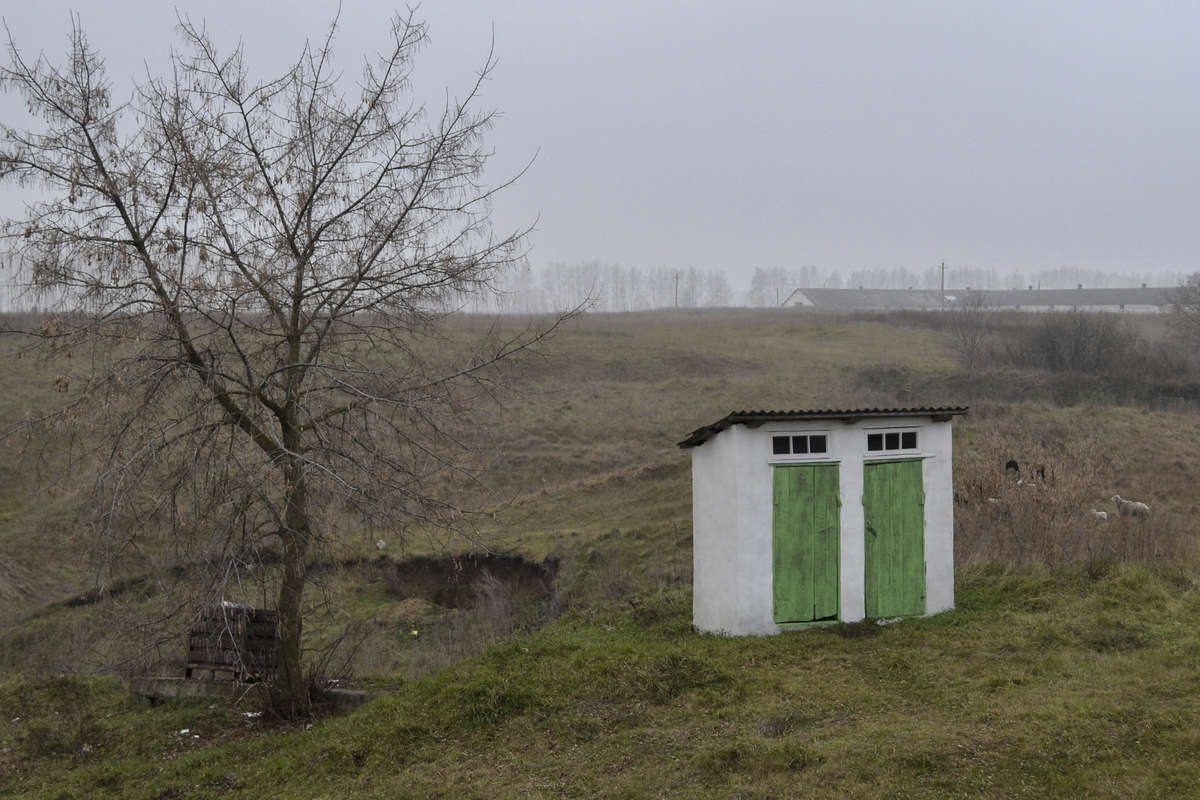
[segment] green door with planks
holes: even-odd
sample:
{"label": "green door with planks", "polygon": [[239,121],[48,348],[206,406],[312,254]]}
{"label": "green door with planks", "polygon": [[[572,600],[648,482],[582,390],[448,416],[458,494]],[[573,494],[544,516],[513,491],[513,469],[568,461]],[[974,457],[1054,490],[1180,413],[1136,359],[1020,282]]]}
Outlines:
{"label": "green door with planks", "polygon": [[839,609],[839,569],[840,523],[839,464],[805,464],[801,465],[778,465],[774,467],[773,564],[774,619],[777,624],[837,618]]}
{"label": "green door with planks", "polygon": [[865,613],[868,618],[923,615],[925,611],[924,502],[921,460],[869,463],[865,464],[863,497],[865,524]]}

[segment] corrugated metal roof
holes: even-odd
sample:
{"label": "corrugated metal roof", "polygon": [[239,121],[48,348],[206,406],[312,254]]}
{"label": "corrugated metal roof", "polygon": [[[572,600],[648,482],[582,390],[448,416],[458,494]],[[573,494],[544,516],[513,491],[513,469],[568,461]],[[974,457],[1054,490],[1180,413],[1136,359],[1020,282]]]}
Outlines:
{"label": "corrugated metal roof", "polygon": [[[1045,307],[1052,306],[1059,308],[1105,306],[1109,307],[1130,306],[1165,306],[1171,303],[1172,289],[1159,287],[1142,288],[1088,289],[984,290],[979,292],[986,306],[993,307]],[[975,293],[960,291],[956,293],[960,299]]]}
{"label": "corrugated metal roof", "polygon": [[969,408],[965,407],[932,407],[851,409],[839,410],[834,409],[778,411],[736,411],[713,423],[695,430],[677,445],[685,449],[701,445],[717,434],[736,424],[756,427],[767,422],[780,422],[806,420],[833,419],[847,422],[865,418],[927,416],[935,418],[966,414]]}

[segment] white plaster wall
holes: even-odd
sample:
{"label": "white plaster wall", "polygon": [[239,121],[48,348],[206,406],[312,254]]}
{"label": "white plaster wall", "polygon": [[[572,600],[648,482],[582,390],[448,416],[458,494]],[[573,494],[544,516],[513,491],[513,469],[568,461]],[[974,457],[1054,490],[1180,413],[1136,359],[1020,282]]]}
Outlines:
{"label": "white plaster wall", "polygon": [[726,431],[698,447],[692,448],[693,543],[693,625],[699,630],[709,632],[737,633],[735,622],[738,610],[738,523],[736,511],[739,485],[734,450],[734,438]]}
{"label": "white plaster wall", "polygon": [[925,425],[920,432],[922,448],[933,455],[923,461],[923,477],[925,493],[926,614],[932,614],[954,608],[954,540],[952,454],[952,429],[950,423]]}
{"label": "white plaster wall", "polygon": [[865,448],[865,435],[859,425],[836,422],[838,427],[832,430],[836,435],[832,450],[841,456],[839,483],[842,502],[840,520],[840,600],[839,619],[848,622],[858,621],[865,617],[865,517],[863,505],[863,463],[862,452]]}
{"label": "white plaster wall", "polygon": [[766,635],[782,630],[773,620],[772,545],[773,490],[770,435],[782,433],[826,432],[830,451],[821,462],[840,462],[839,478],[842,501],[840,519],[840,620],[860,621],[865,615],[864,575],[865,567],[864,513],[862,499],[867,429],[918,428],[925,494],[926,614],[954,608],[952,461],[952,432],[950,423],[933,423],[927,418],[908,418],[871,418],[854,423],[826,420],[769,423],[755,429],[736,424],[693,450],[694,588],[694,625],[700,630],[739,635]]}
{"label": "white plaster wall", "polygon": [[773,619],[773,588],[771,579],[773,555],[773,478],[764,454],[769,453],[769,441],[761,430],[738,425],[725,432],[734,434],[741,492],[738,499],[739,533],[741,537],[738,568],[740,579],[736,632],[742,635],[776,634],[779,630]]}

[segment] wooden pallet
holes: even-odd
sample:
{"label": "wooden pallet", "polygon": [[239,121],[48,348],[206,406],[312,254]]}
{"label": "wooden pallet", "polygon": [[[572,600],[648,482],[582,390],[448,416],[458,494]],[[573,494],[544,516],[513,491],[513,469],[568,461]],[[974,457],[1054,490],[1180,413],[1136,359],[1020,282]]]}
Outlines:
{"label": "wooden pallet", "polygon": [[275,673],[278,663],[277,615],[275,611],[230,604],[206,607],[201,613],[189,633],[186,678],[194,680],[249,683],[268,678]]}

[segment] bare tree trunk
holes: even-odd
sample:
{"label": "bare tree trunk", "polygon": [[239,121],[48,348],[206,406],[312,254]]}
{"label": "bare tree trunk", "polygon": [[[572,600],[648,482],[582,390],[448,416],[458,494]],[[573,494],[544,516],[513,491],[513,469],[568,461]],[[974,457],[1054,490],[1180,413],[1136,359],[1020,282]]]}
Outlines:
{"label": "bare tree trunk", "polygon": [[308,506],[307,485],[299,459],[291,456],[285,469],[289,487],[283,536],[282,574],[277,606],[279,633],[279,661],[276,685],[280,691],[284,714],[292,718],[308,713],[310,698],[304,674],[301,649],[302,617],[302,598],[306,575],[306,563],[311,535],[311,523]]}

